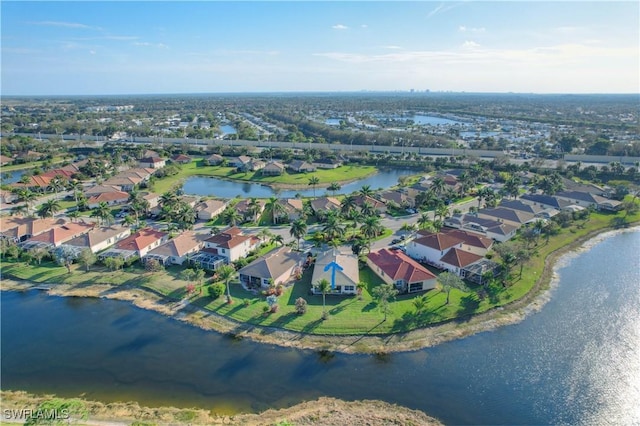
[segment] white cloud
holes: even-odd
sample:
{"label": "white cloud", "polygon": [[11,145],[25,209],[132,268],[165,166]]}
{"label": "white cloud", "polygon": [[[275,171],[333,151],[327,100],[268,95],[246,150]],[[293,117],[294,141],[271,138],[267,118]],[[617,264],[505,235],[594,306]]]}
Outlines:
{"label": "white cloud", "polygon": [[31,25],[47,26],[62,27],[68,28],[87,29],[97,29],[99,28],[79,23],[72,22],[50,21],[39,21],[37,22],[30,22]]}
{"label": "white cloud", "polygon": [[380,47],[384,49],[395,50],[399,50],[404,49],[400,46],[394,45],[385,45]]}
{"label": "white cloud", "polygon": [[337,24],[331,27],[334,29],[341,30],[345,30],[349,28],[349,27],[342,24]]}
{"label": "white cloud", "polygon": [[486,28],[484,27],[468,27],[460,25],[458,29],[460,33],[461,32],[465,32],[482,33],[486,31]]}
{"label": "white cloud", "polygon": [[462,45],[463,48],[468,49],[476,49],[480,47],[481,46],[477,43],[476,42],[467,40]]}
{"label": "white cloud", "polygon": [[444,13],[457,7],[463,4],[461,3],[456,3],[450,2],[448,3],[441,3],[432,10],[427,14],[427,19],[428,19],[436,15]]}

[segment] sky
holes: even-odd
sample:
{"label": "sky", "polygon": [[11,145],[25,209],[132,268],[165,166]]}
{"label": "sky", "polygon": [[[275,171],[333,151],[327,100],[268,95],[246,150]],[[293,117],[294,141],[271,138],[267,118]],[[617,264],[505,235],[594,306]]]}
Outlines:
{"label": "sky", "polygon": [[2,96],[28,95],[89,95],[240,92],[426,91],[550,93],[640,93],[640,2],[445,1],[441,2],[367,1],[289,1],[233,2],[109,1],[39,2],[2,0],[1,7],[1,92]]}

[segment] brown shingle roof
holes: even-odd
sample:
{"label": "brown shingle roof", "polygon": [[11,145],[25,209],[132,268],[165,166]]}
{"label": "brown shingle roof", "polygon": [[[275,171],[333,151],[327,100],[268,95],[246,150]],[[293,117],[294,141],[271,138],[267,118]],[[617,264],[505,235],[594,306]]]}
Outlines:
{"label": "brown shingle roof", "polygon": [[448,251],[440,260],[445,263],[455,266],[460,267],[465,267],[484,257],[469,252],[455,248]]}
{"label": "brown shingle roof", "polygon": [[426,246],[440,251],[448,249],[462,243],[462,240],[453,236],[441,233],[432,233],[416,239],[415,238],[414,243]]}

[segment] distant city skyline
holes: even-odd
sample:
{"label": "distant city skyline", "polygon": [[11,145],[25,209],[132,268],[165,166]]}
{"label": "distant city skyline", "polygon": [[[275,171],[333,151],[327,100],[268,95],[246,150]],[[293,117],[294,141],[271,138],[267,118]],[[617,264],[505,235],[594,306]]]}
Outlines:
{"label": "distant city skyline", "polygon": [[518,2],[449,1],[441,2],[162,2],[34,2],[2,1],[2,53],[1,86],[2,96],[273,92],[438,91],[469,92],[564,93],[640,93],[640,7],[638,2]]}

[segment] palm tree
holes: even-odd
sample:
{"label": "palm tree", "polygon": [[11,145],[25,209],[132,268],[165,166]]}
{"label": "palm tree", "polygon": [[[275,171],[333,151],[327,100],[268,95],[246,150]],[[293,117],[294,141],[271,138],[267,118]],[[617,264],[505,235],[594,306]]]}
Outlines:
{"label": "palm tree", "polygon": [[356,210],[356,200],[355,196],[351,195],[346,195],[343,199],[341,203],[341,213],[345,215],[349,215],[352,211]]}
{"label": "palm tree", "polygon": [[268,228],[264,228],[260,230],[258,234],[258,237],[261,241],[263,243],[270,239],[273,234],[272,233]]}
{"label": "palm tree", "polygon": [[278,234],[271,236],[271,242],[276,244],[277,245],[284,245],[284,238],[282,235]]}
{"label": "palm tree", "polygon": [[98,218],[99,222],[105,225],[109,225],[113,223],[114,219],[113,214],[110,208],[106,202],[100,202],[97,208],[93,209],[91,216]]}
{"label": "palm tree", "polygon": [[132,227],[137,223],[137,221],[134,216],[128,215],[124,218],[123,222],[125,225],[131,228]]}
{"label": "palm tree", "polygon": [[341,224],[339,219],[337,215],[328,215],[325,223],[323,227],[323,232],[325,236],[325,240],[329,241],[343,237],[345,233],[345,229]]}
{"label": "palm tree", "polygon": [[247,209],[247,213],[251,215],[253,219],[253,222],[257,223],[258,221],[258,214],[260,213],[261,209],[261,205],[256,198],[251,198],[248,204]]}
{"label": "palm tree", "polygon": [[370,216],[365,218],[360,230],[363,236],[368,239],[372,239],[378,236],[384,229],[380,223],[380,218],[377,216]]}
{"label": "palm tree", "polygon": [[51,180],[48,187],[50,189],[55,193],[57,198],[57,196],[58,192],[66,187],[66,180],[63,176],[55,175]]}
{"label": "palm tree", "polygon": [[177,207],[177,209],[172,216],[173,221],[175,221],[179,228],[183,230],[191,229],[196,220],[196,214],[194,208],[188,204],[183,202],[180,202]]}
{"label": "palm tree", "polygon": [[230,288],[229,283],[236,273],[235,269],[230,265],[223,265],[216,270],[218,277],[225,283],[227,290],[227,303],[229,304],[233,303],[230,293]]}
{"label": "palm tree", "polygon": [[19,205],[12,207],[10,211],[11,215],[22,216],[26,216],[24,215],[28,214],[28,209],[26,205]]}
{"label": "palm tree", "polygon": [[371,188],[370,185],[363,185],[359,191],[358,191],[360,195],[364,198],[373,196],[374,192]]}
{"label": "palm tree", "polygon": [[232,226],[234,226],[242,220],[242,215],[234,208],[228,207],[223,211],[222,216],[222,218],[225,224]]}
{"label": "palm tree", "polygon": [[444,180],[442,177],[438,177],[433,180],[431,187],[431,189],[435,195],[440,195],[444,190],[446,185]]}
{"label": "palm tree", "polygon": [[417,223],[420,229],[425,229],[430,225],[431,221],[431,220],[428,213],[422,213],[419,218],[418,217]]}
{"label": "palm tree", "polygon": [[446,219],[449,215],[449,210],[448,206],[444,205],[442,205],[438,207],[435,212],[434,218],[440,217],[442,219]]}
{"label": "palm tree", "polygon": [[313,192],[314,198],[316,194],[315,193],[316,186],[319,182],[319,178],[316,176],[312,176],[308,181],[308,185],[312,186],[313,190]]}
{"label": "palm tree", "polygon": [[179,197],[175,191],[169,191],[161,195],[160,200],[161,203],[164,208],[165,206],[169,209],[174,206],[180,201]]}
{"label": "palm tree", "polygon": [[300,239],[306,235],[307,231],[307,223],[303,220],[300,219],[293,222],[290,229],[290,236],[297,238],[297,245],[298,251],[300,248]]}
{"label": "palm tree", "polygon": [[265,210],[267,210],[271,216],[272,220],[272,224],[277,224],[278,217],[286,213],[286,208],[280,203],[279,199],[275,197],[271,197],[265,205]]}
{"label": "palm tree", "polygon": [[32,202],[37,198],[37,194],[32,191],[28,189],[22,189],[18,190],[17,195],[18,199],[20,202],[24,202],[27,207],[27,213],[30,211],[31,203]]}
{"label": "palm tree", "polygon": [[43,218],[48,217],[53,217],[60,209],[60,205],[58,200],[54,199],[49,200],[44,202],[40,207],[38,211],[38,215]]}
{"label": "palm tree", "polygon": [[327,189],[332,192],[335,197],[335,193],[341,189],[341,185],[339,183],[335,182],[332,182]]}
{"label": "palm tree", "polygon": [[426,307],[428,302],[425,294],[422,296],[417,298],[413,300],[413,304],[416,310],[416,315],[419,315]]}
{"label": "palm tree", "polygon": [[326,294],[331,291],[331,284],[327,279],[323,278],[324,279],[319,280],[315,285],[317,291],[321,292],[323,297],[323,318],[325,318],[327,314],[326,309]]}
{"label": "palm tree", "polygon": [[372,203],[368,202],[369,201],[364,201],[361,207],[361,211],[362,215],[366,217],[375,215],[376,211]]}
{"label": "palm tree", "polygon": [[466,291],[467,288],[461,278],[454,274],[450,272],[442,272],[438,277],[438,281],[442,287],[442,290],[446,292],[446,301],[445,305],[449,305],[449,298],[451,290],[455,288],[461,291]]}

